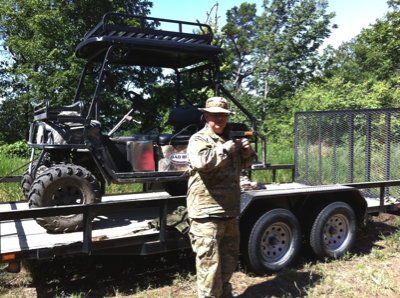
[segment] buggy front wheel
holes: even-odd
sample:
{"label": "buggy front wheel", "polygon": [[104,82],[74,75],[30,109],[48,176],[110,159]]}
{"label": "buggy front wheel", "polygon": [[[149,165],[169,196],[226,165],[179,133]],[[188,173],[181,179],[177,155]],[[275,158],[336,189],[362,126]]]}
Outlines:
{"label": "buggy front wheel", "polygon": [[[40,175],[33,183],[29,195],[29,208],[65,206],[70,205],[96,203],[101,201],[101,195],[99,183],[95,177],[88,171],[82,167],[74,165],[65,165],[63,164],[51,167]],[[37,223],[43,227],[48,231],[54,233],[69,232],[81,229],[83,225],[83,214],[74,214],[37,218],[36,219]]]}

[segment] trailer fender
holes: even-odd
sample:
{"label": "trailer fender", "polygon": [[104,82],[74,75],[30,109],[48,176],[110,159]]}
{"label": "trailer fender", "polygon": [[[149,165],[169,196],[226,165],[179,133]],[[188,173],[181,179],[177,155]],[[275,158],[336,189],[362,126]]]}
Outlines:
{"label": "trailer fender", "polygon": [[345,202],[351,206],[355,213],[358,224],[365,222],[365,216],[367,207],[367,203],[365,199],[357,188],[340,185],[328,185],[326,186],[307,186],[295,188],[288,188],[276,190],[262,190],[249,191],[241,194],[241,212],[240,217],[253,217],[258,213],[262,214],[271,209],[276,208],[284,208],[290,210],[300,219],[313,209],[322,204],[329,202],[341,201]]}

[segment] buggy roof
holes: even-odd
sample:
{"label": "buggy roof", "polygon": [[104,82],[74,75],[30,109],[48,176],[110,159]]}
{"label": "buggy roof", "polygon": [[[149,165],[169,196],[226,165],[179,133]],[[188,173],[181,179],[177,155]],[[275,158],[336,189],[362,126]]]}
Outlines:
{"label": "buggy roof", "polygon": [[[131,15],[122,14],[110,12],[103,16],[103,20],[92,30],[86,34],[83,41],[77,46],[75,51],[77,57],[86,59],[88,61],[103,62],[110,47],[114,45],[113,55],[109,62],[120,64],[145,66],[175,68],[181,68],[212,59],[218,54],[222,52],[222,48],[211,45],[213,35],[210,26],[203,24],[193,23]],[[151,24],[161,24],[167,23],[179,28],[175,31],[166,31],[154,28]],[[187,33],[183,32],[183,27],[189,27],[198,33]]]}

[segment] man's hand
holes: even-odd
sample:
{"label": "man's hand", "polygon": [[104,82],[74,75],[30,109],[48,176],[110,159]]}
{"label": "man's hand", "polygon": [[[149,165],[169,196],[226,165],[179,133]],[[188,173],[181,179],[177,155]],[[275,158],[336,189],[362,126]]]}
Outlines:
{"label": "man's hand", "polygon": [[250,143],[248,139],[246,138],[242,138],[236,141],[240,148],[244,149],[245,151],[249,151],[250,149]]}
{"label": "man's hand", "polygon": [[225,145],[226,150],[231,153],[235,152],[235,143],[233,141],[229,140],[230,141],[225,142],[224,147]]}

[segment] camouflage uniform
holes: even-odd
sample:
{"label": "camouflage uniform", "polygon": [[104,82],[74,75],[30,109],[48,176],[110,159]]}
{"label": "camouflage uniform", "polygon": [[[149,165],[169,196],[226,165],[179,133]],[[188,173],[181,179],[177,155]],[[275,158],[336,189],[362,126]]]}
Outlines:
{"label": "camouflage uniform", "polygon": [[245,151],[236,146],[235,152],[231,153],[225,144],[229,139],[226,127],[222,136],[216,135],[207,124],[204,128],[191,137],[188,147],[188,162],[190,174],[187,201],[188,212],[191,223],[190,234],[192,247],[196,255],[197,279],[198,297],[227,297],[231,292],[231,286],[229,281],[236,267],[239,249],[239,234],[237,218],[240,213],[240,171],[251,164],[255,154],[253,150]]}

